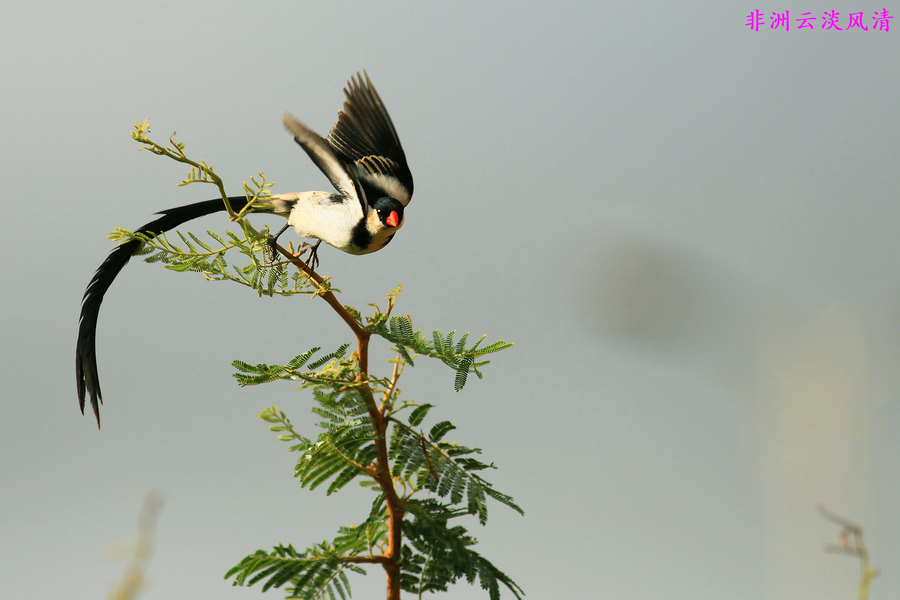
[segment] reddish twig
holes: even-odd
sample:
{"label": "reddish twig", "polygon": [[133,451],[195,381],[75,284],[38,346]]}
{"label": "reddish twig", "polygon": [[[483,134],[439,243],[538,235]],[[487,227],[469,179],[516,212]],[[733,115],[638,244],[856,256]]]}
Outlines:
{"label": "reddish twig", "polygon": [[431,462],[428,452],[427,445],[426,441],[424,437],[420,436],[419,439],[423,454],[429,469],[432,475],[436,482],[438,482],[439,478]]}
{"label": "reddish twig", "polygon": [[858,557],[860,561],[861,578],[858,597],[862,600],[867,600],[871,582],[878,573],[877,569],[870,567],[868,552],[863,541],[863,532],[860,526],[837,514],[830,511],[823,505],[819,503],[817,510],[823,518],[841,527],[837,544],[827,544],[823,547],[826,552],[835,553]]}
{"label": "reddish twig", "polygon": [[375,467],[367,470],[378,483],[386,499],[388,518],[388,547],[382,555],[361,560],[357,559],[349,559],[345,562],[368,562],[382,564],[387,576],[387,600],[400,600],[400,570],[399,563],[402,540],[402,523],[405,513],[403,504],[396,492],[388,459],[387,438],[388,421],[384,413],[385,406],[379,407],[368,384],[368,346],[371,335],[346,309],[327,287],[323,279],[317,275],[309,265],[276,243],[277,250],[292,264],[326,291],[317,294],[325,300],[350,328],[357,339],[358,389],[365,403],[373,425],[377,458]]}

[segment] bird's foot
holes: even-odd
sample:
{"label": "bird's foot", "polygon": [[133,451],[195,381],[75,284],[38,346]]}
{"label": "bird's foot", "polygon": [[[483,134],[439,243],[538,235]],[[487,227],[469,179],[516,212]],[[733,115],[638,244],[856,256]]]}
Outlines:
{"label": "bird's foot", "polygon": [[298,258],[305,250],[308,250],[308,255],[304,262],[313,270],[315,270],[319,263],[317,252],[322,240],[319,240],[313,244],[302,244],[300,251],[297,255]]}

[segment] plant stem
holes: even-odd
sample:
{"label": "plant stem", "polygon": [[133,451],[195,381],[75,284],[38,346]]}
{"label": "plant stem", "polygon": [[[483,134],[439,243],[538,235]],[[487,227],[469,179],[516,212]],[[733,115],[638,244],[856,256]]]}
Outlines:
{"label": "plant stem", "polygon": [[[388,518],[388,546],[381,559],[373,562],[380,562],[386,572],[387,586],[387,600],[400,600],[400,571],[399,562],[402,544],[402,523],[405,513],[402,501],[396,492],[388,459],[387,438],[388,419],[384,415],[383,409],[386,405],[379,406],[367,382],[368,370],[368,346],[371,335],[341,304],[332,292],[329,290],[319,294],[345,322],[350,328],[357,339],[357,351],[359,391],[365,403],[373,425],[377,455],[376,464],[369,472],[378,483],[386,499]],[[325,288],[325,282],[304,262],[276,243],[277,250],[291,263],[319,285]],[[396,368],[393,379],[396,380]]]}
{"label": "plant stem", "polygon": [[825,546],[825,551],[859,557],[860,565],[860,584],[858,594],[859,600],[868,600],[872,579],[878,575],[878,569],[870,567],[869,555],[864,543],[862,527],[829,510],[824,505],[818,504],[817,510],[823,518],[841,527],[841,531],[838,544]]}

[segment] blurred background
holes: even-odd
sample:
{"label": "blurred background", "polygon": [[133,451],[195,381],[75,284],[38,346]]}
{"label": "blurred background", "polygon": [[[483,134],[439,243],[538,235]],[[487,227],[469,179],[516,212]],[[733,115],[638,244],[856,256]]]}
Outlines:
{"label": "blurred background", "polygon": [[[177,133],[191,155],[212,164],[234,194],[261,170],[280,192],[331,188],[280,124],[287,110],[324,135],[335,120],[349,76],[366,68],[390,112],[414,173],[416,189],[403,230],[383,252],[358,258],[324,247],[320,272],[331,275],[343,301],[361,308],[403,283],[397,308],[426,330],[455,330],[516,342],[458,394],[444,365],[420,361],[401,381],[405,397],[438,405],[430,416],[455,422],[458,443],[479,447],[500,468],[488,478],[525,508],[525,518],[494,504],[487,528],[472,524],[481,552],[536,598],[722,599],[834,599],[855,597],[859,574],[854,559],[823,552],[839,531],[815,512],[817,502],[863,526],[873,565],[882,568],[871,598],[900,598],[900,303],[898,169],[899,21],[887,32],[874,30],[875,3],[453,2],[449,3],[54,1],[6,6],[0,28],[5,244],[0,329],[4,416],[0,421],[0,595],[6,598],[102,599],[124,569],[106,555],[113,544],[134,537],[144,497],[154,489],[164,498],[145,598],[256,598],[260,588],[232,588],[222,575],[245,555],[281,542],[304,547],[366,517],[370,492],[352,488],[333,498],[303,490],[291,477],[295,459],[255,415],[273,403],[287,412],[301,431],[315,431],[309,399],[288,383],[241,390],[231,376],[233,359],[278,364],[314,346],[335,349],[350,334],[320,300],[259,298],[245,289],[132,261],[102,305],[98,338],[103,430],[78,412],[73,366],[80,298],[92,274],[114,245],[104,237],[116,226],[135,229],[159,210],[214,197],[212,186],[177,187],[187,168],[139,150],[128,134],[135,121],[149,117],[155,140]],[[352,580],[357,598],[383,597],[383,573]],[[228,228],[219,214],[190,225],[193,232]],[[770,29],[771,11],[790,12],[790,31]],[[447,597],[485,598],[485,592],[462,582]],[[823,11],[839,11],[841,31],[821,29]],[[798,29],[796,18],[807,11],[820,17],[814,29]],[[372,368],[388,371],[386,344],[372,357]],[[744,25],[754,9],[767,21],[757,32]],[[855,11],[870,30],[845,29]]]}

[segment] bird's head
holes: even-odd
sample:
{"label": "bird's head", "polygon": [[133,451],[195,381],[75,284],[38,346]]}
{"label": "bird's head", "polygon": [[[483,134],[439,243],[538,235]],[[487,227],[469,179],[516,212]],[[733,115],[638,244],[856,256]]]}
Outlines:
{"label": "bird's head", "polygon": [[374,205],[374,209],[383,226],[395,229],[399,229],[402,226],[404,218],[404,206],[397,200],[393,198],[384,196],[378,199]]}

